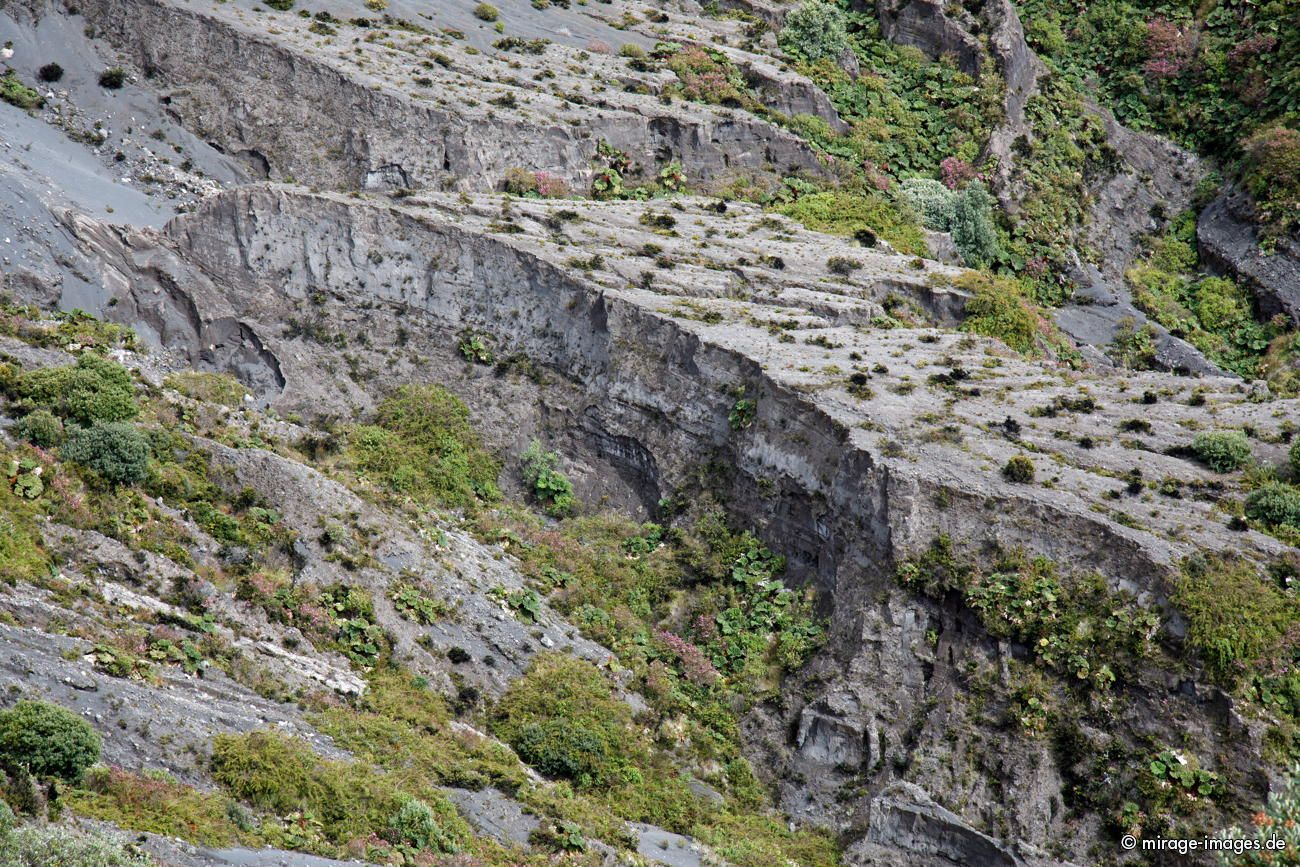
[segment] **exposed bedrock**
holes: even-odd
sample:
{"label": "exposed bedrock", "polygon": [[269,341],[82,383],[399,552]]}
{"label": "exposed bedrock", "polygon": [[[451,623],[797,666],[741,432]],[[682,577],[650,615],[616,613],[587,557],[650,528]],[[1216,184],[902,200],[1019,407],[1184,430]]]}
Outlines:
{"label": "exposed bedrock", "polygon": [[[396,80],[348,66],[348,58],[295,43],[292,31],[273,38],[218,10],[209,13],[161,0],[93,0],[79,5],[79,13],[151,81],[171,111],[198,135],[242,160],[254,174],[275,179],[292,179],[331,188],[434,188],[491,189],[511,166],[550,171],[580,186],[588,182],[598,140],[606,140],[648,168],[675,159],[687,164],[693,181],[708,182],[739,174],[822,169],[808,145],[794,135],[748,114],[679,105],[664,111],[653,98],[611,93],[612,104],[583,107],[580,126],[559,117],[564,104],[548,105],[544,94],[529,111],[414,98],[398,88]],[[437,87],[458,79],[430,63]]]}
{"label": "exposed bedrock", "polygon": [[[1077,569],[1095,570],[1159,608],[1178,560],[1197,547],[1263,558],[1279,555],[1282,545],[1257,533],[1230,533],[1203,504],[1181,501],[1203,518],[1152,515],[1146,528],[1122,526],[1097,508],[1115,480],[1062,466],[1053,487],[1010,485],[993,470],[1019,446],[993,436],[975,452],[911,439],[908,454],[888,456],[891,437],[906,437],[931,398],[922,393],[861,404],[811,376],[811,364],[857,352],[895,365],[979,364],[988,345],[949,334],[919,348],[896,333],[830,325],[815,332],[840,349],[777,341],[764,327],[672,314],[673,297],[638,289],[602,287],[549,260],[527,233],[496,234],[446,198],[402,206],[273,188],[248,188],[221,194],[164,230],[115,236],[132,254],[118,258],[124,293],[152,297],[157,275],[130,263],[187,271],[200,323],[212,317],[240,322],[276,360],[286,388],[269,396],[278,409],[315,412],[365,405],[374,393],[403,380],[447,382],[507,441],[544,429],[610,490],[622,485],[628,507],[655,502],[709,466],[732,466],[712,483],[719,500],[789,558],[791,573],[818,586],[830,621],[830,641],[787,693],[787,704],[757,709],[747,728],[751,753],[777,777],[785,809],[861,840],[863,865],[882,844],[912,853],[900,863],[947,863],[950,844],[978,861],[995,838],[1019,839],[1030,849],[1023,863],[1051,863],[1031,851],[1067,834],[1085,840],[1100,832],[1099,817],[1065,826],[1062,775],[1047,744],[963,726],[962,660],[1006,654],[962,608],[921,599],[894,584],[891,565],[944,533],[979,546],[1023,546]],[[1255,767],[1261,732],[1232,713],[1230,701],[1189,673],[1181,678],[1148,671],[1127,696],[1134,709],[1107,738],[1189,739],[1199,755],[1222,757],[1218,771],[1257,795],[1267,784]],[[1012,389],[998,401],[970,401],[962,425],[994,424],[1079,386],[1036,378],[1028,394],[1014,379],[1034,366],[1003,357],[997,367]],[[549,385],[509,386],[453,350],[463,327],[490,333],[501,355],[521,354],[548,371]],[[321,348],[294,325],[314,309],[317,322],[352,334],[348,352],[375,365],[359,382],[330,371],[338,347]],[[1237,387],[1227,380],[1202,379],[1224,399],[1219,421],[1250,416],[1265,425],[1277,409],[1226,397]],[[1130,399],[1101,380],[1088,380],[1104,424],[1114,425]],[[1191,410],[1172,400],[1152,408],[1155,442],[1181,442],[1175,415]],[[904,774],[956,813],[880,789]],[[739,393],[757,403],[753,425],[733,431],[727,414]],[[1143,454],[1153,473],[1199,474],[1185,462],[1150,451]],[[1131,467],[1132,453],[1117,447],[1086,452],[1086,459]],[[1174,377],[1138,373],[1128,389],[1184,386]],[[980,772],[977,791],[968,790],[972,769],[992,766],[1000,787]],[[992,863],[1019,863],[1011,849],[996,848]],[[948,753],[955,735],[961,760]],[[865,796],[843,798],[850,785]]]}

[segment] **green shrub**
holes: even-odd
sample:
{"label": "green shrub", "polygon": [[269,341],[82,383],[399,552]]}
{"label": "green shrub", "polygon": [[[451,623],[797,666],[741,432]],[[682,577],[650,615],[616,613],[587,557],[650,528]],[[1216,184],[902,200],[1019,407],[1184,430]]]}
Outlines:
{"label": "green shrub", "polygon": [[1250,462],[1252,456],[1249,441],[1242,431],[1215,431],[1198,434],[1193,440],[1192,451],[1201,462],[1216,472],[1225,473],[1241,468]]}
{"label": "green shrub", "polygon": [[1300,438],[1297,438],[1290,447],[1288,455],[1291,473],[1293,480],[1300,481]]}
{"label": "green shrub", "polygon": [[808,228],[832,234],[852,237],[864,231],[870,231],[887,241],[901,252],[914,255],[924,255],[928,252],[921,228],[900,211],[896,205],[881,194],[872,192],[853,193],[845,191],[827,191],[802,195],[794,201],[777,206],[775,210],[798,221]]}
{"label": "green shrub", "polygon": [[147,855],[99,834],[78,834],[56,827],[22,827],[0,837],[0,863],[8,867],[109,867],[153,867],[154,863]]}
{"label": "green shrub", "polygon": [[113,485],[130,484],[143,480],[147,475],[150,450],[147,437],[132,424],[124,422],[97,422],[88,427],[71,430],[61,451],[64,458],[89,468]]}
{"label": "green shrub", "polygon": [[274,10],[283,12],[288,11],[293,7],[295,0],[262,0],[266,5]]}
{"label": "green shrub", "polygon": [[846,19],[842,10],[836,6],[819,0],[807,0],[787,15],[778,40],[783,51],[812,63],[825,58],[835,61],[850,48]]}
{"label": "green shrub", "polygon": [[972,267],[979,268],[991,265],[999,258],[1001,251],[993,221],[993,207],[995,200],[980,182],[973,182],[955,196],[953,206],[950,229],[953,242],[965,262]]}
{"label": "green shrub", "polygon": [[974,293],[965,306],[965,318],[960,329],[999,339],[1011,348],[1023,354],[1033,354],[1037,351],[1040,328],[1040,317],[1015,283],[1008,280],[974,272],[966,272],[954,281],[957,287]]}
{"label": "green shrub", "polygon": [[533,440],[521,457],[523,478],[533,494],[544,507],[548,514],[559,516],[571,513],[577,505],[571,482],[557,469],[559,459],[557,453],[545,451],[538,440]]}
{"label": "green shrub", "polygon": [[455,837],[447,832],[439,823],[431,807],[426,803],[418,799],[411,799],[404,802],[399,809],[388,821],[387,838],[392,842],[409,846],[417,850],[431,850],[444,853],[453,854],[459,852],[459,846]]}
{"label": "green shrub", "polygon": [[1028,457],[1023,455],[1015,455],[1007,461],[1002,470],[1003,476],[1008,480],[1015,483],[1029,483],[1033,481],[1035,476],[1035,467],[1032,460]]}
{"label": "green shrub", "polygon": [[924,225],[931,230],[945,232],[951,230],[957,196],[940,181],[928,178],[910,178],[903,181],[899,188],[898,196],[918,213]]}
{"label": "green shrub", "polygon": [[1246,496],[1245,507],[1247,516],[1271,527],[1284,525],[1300,529],[1300,489],[1280,482],[1270,482],[1253,491]]}
{"label": "green shrub", "polygon": [[522,759],[548,775],[571,780],[580,789],[609,787],[622,781],[640,744],[628,706],[614,697],[605,676],[591,663],[562,654],[538,656],[524,677],[514,680],[493,712],[493,732],[514,747]]}
{"label": "green shrub", "polygon": [[42,369],[23,373],[12,384],[12,394],[30,409],[44,408],[63,418],[85,426],[95,421],[125,421],[135,417],[139,410],[134,397],[134,385],[130,372],[121,365],[88,352],[80,358],[75,365]]}
{"label": "green shrub", "polygon": [[41,107],[45,102],[38,91],[23,84],[12,70],[7,70],[4,75],[0,77],[0,100],[22,109],[28,110]]}
{"label": "green shrub", "polygon": [[1232,682],[1267,654],[1286,633],[1295,616],[1294,606],[1278,592],[1274,585],[1259,575],[1249,563],[1195,558],[1185,563],[1171,600],[1188,621],[1187,642],[1204,660],[1209,671],[1222,682]]}
{"label": "green shrub", "polygon": [[321,822],[323,832],[329,840],[339,843],[387,829],[391,817],[398,814],[406,797],[370,768],[358,763],[329,761],[321,758],[304,742],[273,731],[256,731],[241,735],[221,734],[214,737],[211,762],[214,779],[237,797],[257,807],[282,815],[298,812],[313,815]]}
{"label": "green shrub", "polygon": [[348,454],[358,471],[374,476],[379,483],[395,492],[453,507],[467,507],[480,500],[494,501],[501,496],[495,482],[501,466],[484,447],[470,424],[468,408],[456,396],[437,386],[408,385],[403,387],[380,403],[375,425],[361,425],[353,428],[349,437]]}
{"label": "green shrub", "polygon": [[101,739],[85,720],[63,707],[45,702],[23,700],[11,709],[0,712],[0,762],[9,767],[24,768],[37,777],[55,777],[74,784],[80,780],[86,769],[99,760]]}
{"label": "green shrub", "polygon": [[100,86],[107,89],[119,89],[124,85],[126,78],[126,71],[120,67],[113,67],[104,70],[99,76],[98,81]]}
{"label": "green shrub", "polygon": [[476,18],[489,23],[498,21],[499,16],[499,10],[493,5],[486,3],[480,3],[474,8],[473,13]]}
{"label": "green shrub", "polygon": [[64,69],[59,63],[52,62],[42,66],[38,71],[38,80],[44,83],[55,83],[61,80],[64,74]]}
{"label": "green shrub", "polygon": [[41,409],[29,414],[20,420],[14,427],[14,431],[17,436],[33,445],[43,448],[51,448],[59,446],[64,440],[64,428],[59,419],[47,410]]}

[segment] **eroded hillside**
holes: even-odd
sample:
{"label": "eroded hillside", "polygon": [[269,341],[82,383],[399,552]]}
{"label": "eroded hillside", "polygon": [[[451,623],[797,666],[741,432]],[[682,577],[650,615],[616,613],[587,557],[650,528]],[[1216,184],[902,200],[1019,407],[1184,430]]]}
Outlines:
{"label": "eroded hillside", "polygon": [[[1081,89],[1030,50],[1052,34],[1005,3],[836,5],[591,3],[277,3],[91,0],[74,8],[27,1],[0,8],[11,51],[0,132],[5,291],[0,347],[5,490],[0,492],[4,798],[25,823],[0,846],[119,846],[115,863],[316,865],[349,858],[371,863],[1087,864],[1129,861],[1119,837],[1203,836],[1247,823],[1269,793],[1284,791],[1295,742],[1293,648],[1299,521],[1295,320],[1266,280],[1213,273],[1214,185],[1234,167],[1118,124],[1100,93]],[[23,726],[69,748],[56,758],[5,735]],[[1263,222],[1283,263],[1290,228]]]}

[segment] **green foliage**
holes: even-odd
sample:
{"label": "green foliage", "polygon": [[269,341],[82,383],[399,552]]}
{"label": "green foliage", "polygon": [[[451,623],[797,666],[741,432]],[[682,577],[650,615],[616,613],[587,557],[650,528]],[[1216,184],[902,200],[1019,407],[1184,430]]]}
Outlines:
{"label": "green foliage", "polygon": [[1288,454],[1288,460],[1293,480],[1300,481],[1300,438],[1297,438],[1291,445]]}
{"label": "green foliage", "polygon": [[390,598],[398,612],[401,616],[417,623],[432,624],[446,616],[450,610],[446,603],[430,596],[414,584],[399,581],[391,587],[389,592]]}
{"label": "green foliage", "polygon": [[950,591],[959,591],[993,637],[1018,641],[1029,648],[1035,662],[1051,671],[1098,689],[1107,689],[1116,679],[1128,677],[1152,650],[1151,640],[1159,626],[1159,616],[1143,608],[1125,594],[1110,591],[1101,576],[1062,575],[1053,563],[1045,558],[1027,558],[1018,550],[1002,555],[989,572],[960,557],[948,537],[939,536],[925,553],[900,565],[896,574],[901,584],[940,599]]}
{"label": "green foliage", "polygon": [[1013,350],[1028,355],[1041,354],[1040,338],[1049,327],[1027,299],[1014,281],[971,271],[958,276],[954,281],[955,286],[973,294],[965,305],[965,316],[960,329],[1000,340]]}
{"label": "green foliage", "polygon": [[828,191],[802,195],[792,202],[776,206],[775,211],[798,221],[810,229],[836,235],[854,236],[866,229],[887,241],[901,252],[914,255],[924,255],[928,252],[921,228],[911,221],[884,195],[874,192]]}
{"label": "green foliage", "polygon": [[1249,441],[1242,431],[1214,431],[1201,433],[1194,438],[1191,448],[1197,459],[1216,472],[1221,473],[1231,472],[1250,463],[1252,456]]}
{"label": "green foliage", "polygon": [[1001,249],[993,221],[993,206],[996,202],[981,183],[973,181],[954,197],[950,224],[952,240],[966,264],[976,268],[988,267],[996,263],[1000,257]]}
{"label": "green foliage", "polygon": [[[1279,126],[1275,126],[1258,131],[1244,142],[1245,160],[1244,181],[1277,233],[1284,233],[1300,228],[1300,131]],[[1292,110],[1292,124],[1300,118],[1300,101]],[[1300,64],[1296,64],[1296,81],[1300,81]]]}
{"label": "green foliage", "polygon": [[24,768],[36,777],[55,777],[71,783],[79,782],[85,770],[98,761],[100,753],[100,737],[82,718],[63,707],[45,702],[23,700],[8,710],[0,711],[0,761],[6,768]]}
{"label": "green foliage", "polygon": [[556,453],[546,451],[538,440],[533,440],[520,458],[522,477],[534,497],[542,504],[548,514],[558,517],[569,514],[575,509],[577,503],[571,482],[557,469],[559,459]]}
{"label": "green foliage", "polygon": [[[241,735],[219,734],[213,741],[212,764],[213,778],[238,798],[279,815],[298,813],[318,820],[323,837],[333,843],[342,844],[358,837],[388,832],[412,797],[394,789],[390,782],[364,763],[322,760],[307,744],[274,731],[256,731]],[[435,792],[423,792],[420,800],[439,805],[434,827],[424,829],[442,852],[458,846],[467,831],[443,796]],[[407,818],[413,818],[408,807]]]}
{"label": "green foliage", "polygon": [[494,362],[494,354],[491,348],[489,336],[479,332],[468,330],[462,333],[458,345],[458,350],[467,361],[480,364],[489,365]]}
{"label": "green foliage", "polygon": [[455,396],[438,386],[404,386],[380,404],[374,424],[354,426],[349,437],[347,455],[356,469],[395,493],[452,507],[467,507],[481,501],[497,500],[500,495],[495,482],[500,468],[470,425],[468,408]]}
{"label": "green foliage", "polygon": [[0,862],[9,867],[48,867],[53,864],[62,867],[154,867],[154,862],[144,853],[104,836],[93,833],[76,833],[55,827],[24,826],[0,836]]}
{"label": "green foliage", "polygon": [[66,793],[67,808],[78,815],[114,823],[122,828],[180,838],[205,846],[222,847],[252,840],[230,819],[231,801],[220,793],[202,792],[179,783],[163,773],[151,771],[138,774],[114,767],[97,766],[88,771],[82,788]]}
{"label": "green foliage", "polygon": [[917,177],[904,180],[899,187],[898,196],[921,216],[924,225],[931,230],[945,232],[951,230],[956,204],[956,194],[938,180]]}
{"label": "green foliage", "polygon": [[31,413],[19,420],[14,428],[14,432],[17,436],[33,445],[43,448],[51,448],[59,446],[64,440],[64,428],[59,419],[47,410],[42,409]]}
{"label": "green foliage", "polygon": [[1258,378],[1263,372],[1263,362],[1272,341],[1282,333],[1281,324],[1256,322],[1252,299],[1246,289],[1227,278],[1203,276],[1196,273],[1198,263],[1195,245],[1195,215],[1189,211],[1177,217],[1164,234],[1150,241],[1147,256],[1126,272],[1126,279],[1133,293],[1135,305],[1174,334],[1187,340],[1218,364],[1248,379]]}
{"label": "green foliage", "polygon": [[757,405],[755,399],[741,398],[736,400],[728,414],[728,424],[733,431],[738,431],[746,429],[752,425],[756,417]]}
{"label": "green foliage", "polygon": [[45,101],[38,91],[23,84],[12,69],[8,69],[0,79],[0,100],[25,110],[29,110],[42,107]]}
{"label": "green foliage", "polygon": [[1283,525],[1300,529],[1300,489],[1281,482],[1269,482],[1248,494],[1245,503],[1245,509],[1247,516],[1271,528]]}
{"label": "green foliage", "polygon": [[850,49],[846,20],[843,12],[838,6],[819,0],[806,0],[786,15],[778,39],[781,49],[791,55],[808,62],[814,62],[824,59],[835,61]]}
{"label": "green foliage", "polygon": [[455,836],[440,824],[432,808],[422,800],[413,798],[404,802],[398,810],[389,820],[386,837],[392,842],[409,847],[417,851],[430,851],[453,854],[459,851],[460,846]]}
{"label": "green foliage", "polygon": [[485,3],[480,3],[472,10],[475,17],[483,21],[491,23],[497,21],[499,17],[499,10],[491,4]]}
{"label": "green foliage", "polygon": [[[1051,28],[1028,28],[1031,44],[1053,48],[1045,53],[1064,80],[1090,83],[1123,123],[1133,128],[1160,131],[1198,150],[1231,158],[1244,137],[1300,110],[1295,83],[1300,75],[1300,34],[1294,26],[1294,6],[1284,0],[1221,3],[1210,6],[1152,0],[1101,0],[1082,7],[1064,0],[1026,0],[1021,5],[1022,21],[1044,21],[1065,33],[1064,45],[1050,39]],[[1036,39],[1043,32],[1050,35],[1047,44]]]}
{"label": "green foliage", "polygon": [[64,459],[78,463],[92,470],[111,484],[131,484],[143,480],[147,474],[150,449],[148,440],[142,432],[130,423],[96,421],[87,428],[75,428],[69,434],[61,450]]}
{"label": "green foliage", "polygon": [[1138,787],[1156,812],[1171,809],[1187,813],[1198,804],[1223,793],[1224,788],[1218,774],[1200,768],[1194,756],[1170,749],[1165,749],[1148,762],[1139,776]]}
{"label": "green foliage", "polygon": [[36,370],[19,375],[13,383],[11,391],[23,407],[30,410],[43,408],[64,419],[84,425],[97,421],[114,422],[133,419],[140,411],[134,397],[134,386],[130,372],[119,364],[87,352],[74,365]]}
{"label": "green foliage", "polygon": [[1204,660],[1209,671],[1222,682],[1230,684],[1259,664],[1285,634],[1296,615],[1294,604],[1277,590],[1276,586],[1262,578],[1250,564],[1216,559],[1191,558],[1185,563],[1171,599],[1188,622],[1187,644]]}
{"label": "green foliage", "polygon": [[1009,481],[1022,484],[1032,483],[1035,476],[1035,467],[1033,461],[1025,455],[1015,455],[1008,460],[1002,469],[1002,475]]}
{"label": "green foliage", "polygon": [[603,674],[590,663],[563,654],[538,656],[525,676],[512,682],[493,712],[493,732],[516,748],[520,757],[546,775],[571,780],[579,790],[610,787],[624,781],[645,748],[633,725],[629,706],[614,697]]}

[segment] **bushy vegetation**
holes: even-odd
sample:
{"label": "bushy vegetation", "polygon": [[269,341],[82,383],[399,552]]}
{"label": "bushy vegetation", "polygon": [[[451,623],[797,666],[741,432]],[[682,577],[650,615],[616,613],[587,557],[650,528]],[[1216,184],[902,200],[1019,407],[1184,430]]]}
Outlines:
{"label": "bushy vegetation", "polygon": [[1189,2],[1168,3],[1157,0],[1101,0],[1082,8],[1062,0],[1028,0],[1020,5],[1029,43],[1068,80],[1094,82],[1102,98],[1124,123],[1134,128],[1161,131],[1205,153],[1233,154],[1247,135],[1297,112],[1294,83],[1300,71],[1300,35],[1294,26],[1294,7],[1283,0],[1254,3],[1228,3],[1207,7]]}
{"label": "bushy vegetation", "polygon": [[956,590],[994,637],[1014,640],[1026,646],[1036,663],[1080,685],[1106,690],[1118,679],[1130,678],[1138,665],[1152,651],[1152,640],[1160,624],[1159,616],[1139,605],[1126,594],[1110,591],[1100,575],[1065,575],[1050,561],[1043,557],[1030,558],[1018,551],[1003,552],[988,570],[959,555],[949,538],[940,535],[923,554],[899,565],[896,575],[901,584],[938,599]]}
{"label": "bushy vegetation", "polygon": [[235,408],[241,407],[248,391],[239,381],[229,374],[196,371],[183,371],[167,377],[163,384],[167,387],[175,389],[182,394],[193,399]]}
{"label": "bushy vegetation", "polygon": [[1269,528],[1284,526],[1300,530],[1300,489],[1281,482],[1269,482],[1247,494],[1245,506],[1246,514]]}
{"label": "bushy vegetation", "polygon": [[421,501],[455,507],[468,507],[476,503],[495,500],[500,496],[496,481],[501,465],[484,447],[469,422],[468,408],[455,396],[438,386],[406,385],[380,403],[373,424],[355,426],[349,433],[347,454],[352,467],[390,491]]}
{"label": "bushy vegetation", "polygon": [[[107,837],[92,833],[75,833],[61,828],[33,826],[11,828],[4,817],[0,815],[0,862],[9,867],[48,867],[56,864],[60,867],[154,867],[154,862],[145,854]],[[8,808],[0,801],[0,813],[8,813]]]}
{"label": "bushy vegetation", "polygon": [[1223,473],[1230,472],[1247,465],[1253,459],[1249,441],[1242,431],[1213,431],[1199,434],[1194,439],[1191,447],[1198,460],[1216,472]]}
{"label": "bushy vegetation", "polygon": [[[1256,320],[1252,296],[1229,278],[1204,276],[1198,272],[1198,255],[1195,240],[1195,216],[1189,211],[1177,217],[1163,234],[1148,241],[1148,253],[1125,274],[1136,305],[1155,321],[1194,345],[1216,363],[1246,378],[1257,378],[1265,373],[1264,362],[1272,343],[1284,334],[1284,321],[1262,323]],[[1287,391],[1283,383],[1274,377],[1282,392]]]}
{"label": "bushy vegetation", "polygon": [[1287,636],[1298,615],[1294,601],[1248,563],[1222,559],[1195,557],[1185,563],[1171,599],[1188,622],[1187,644],[1203,660],[1212,676],[1230,688],[1241,683],[1251,696],[1293,717],[1300,708],[1300,681],[1291,673],[1293,652]]}
{"label": "bushy vegetation", "polygon": [[96,421],[86,428],[73,428],[61,450],[64,459],[83,465],[111,484],[132,484],[146,478],[150,453],[149,442],[143,433],[131,423]]}
{"label": "bushy vegetation", "polygon": [[89,425],[96,421],[119,422],[135,418],[139,412],[132,375],[121,365],[93,353],[85,353],[73,365],[40,369],[19,374],[5,390],[18,402],[20,409],[31,411],[43,408],[63,419],[82,425]]}
{"label": "bushy vegetation", "polygon": [[46,702],[25,700],[17,703],[13,708],[0,712],[0,764],[7,770],[22,769],[39,778],[57,778],[70,783],[78,782],[85,771],[100,758],[100,738],[87,722],[63,707]]}
{"label": "bushy vegetation", "polygon": [[1026,484],[1032,482],[1035,476],[1035,467],[1032,459],[1023,455],[1015,455],[1007,461],[1002,470],[1002,474],[1007,480],[1015,483]]}
{"label": "bushy vegetation", "polygon": [[[1294,853],[1300,850],[1300,765],[1292,765],[1283,786],[1272,789],[1263,807],[1252,816],[1249,828],[1232,827],[1221,835],[1231,839],[1248,840],[1259,844],[1258,848],[1251,848],[1232,858],[1230,862],[1235,867],[1276,867],[1280,865],[1294,863]],[[1268,848],[1265,844],[1270,844],[1279,839],[1286,844],[1282,850]]]}
{"label": "bushy vegetation", "polygon": [[13,70],[9,68],[0,79],[0,100],[22,109],[28,110],[38,108],[44,105],[44,100],[38,91],[22,83]]}
{"label": "bushy vegetation", "polygon": [[543,506],[548,514],[559,517],[571,513],[577,505],[571,482],[558,470],[558,455],[544,449],[540,441],[534,440],[521,456],[521,470],[523,479],[533,495]]}
{"label": "bushy vegetation", "polygon": [[916,255],[925,255],[928,251],[919,226],[912,222],[883,194],[865,190],[856,192],[842,191],[810,192],[776,208],[777,212],[792,218],[813,230],[844,236],[857,236],[866,231],[888,242],[901,252]]}
{"label": "bushy vegetation", "polygon": [[993,219],[993,207],[996,202],[980,182],[972,182],[954,197],[950,229],[953,242],[966,264],[976,268],[993,266],[997,263],[1001,253],[1001,248]]}
{"label": "bushy vegetation", "polygon": [[546,775],[570,780],[579,790],[606,788],[629,782],[641,773],[636,766],[646,764],[647,746],[636,736],[629,705],[614,697],[607,681],[591,663],[566,655],[549,655],[535,661],[526,676],[514,681],[495,708],[493,730],[501,738],[512,745],[522,758]]}
{"label": "bushy vegetation", "polygon": [[812,63],[825,59],[835,61],[850,49],[845,14],[838,6],[819,0],[806,0],[785,16],[778,40],[783,51],[804,61]]}
{"label": "bushy vegetation", "polygon": [[1043,317],[1015,281],[971,271],[961,275],[954,281],[954,285],[973,294],[965,306],[965,317],[961,326],[963,330],[998,339],[1017,352],[1028,355],[1041,355],[1050,344],[1059,341],[1054,329]]}
{"label": "bushy vegetation", "polygon": [[372,835],[381,837],[399,823],[398,835],[408,842],[418,833],[432,851],[455,852],[470,833],[445,797],[422,792],[425,808],[436,802],[437,810],[430,809],[427,824],[412,815],[410,795],[396,790],[370,767],[361,763],[324,760],[315,754],[307,744],[273,731],[257,731],[242,735],[218,735],[213,742],[212,767],[214,779],[241,800],[280,816],[296,814],[310,817],[317,822],[324,840],[337,846]]}
{"label": "bushy vegetation", "polygon": [[60,420],[48,410],[42,409],[31,413],[20,419],[14,427],[14,433],[21,439],[36,446],[47,449],[59,446],[64,440],[64,427]]}

